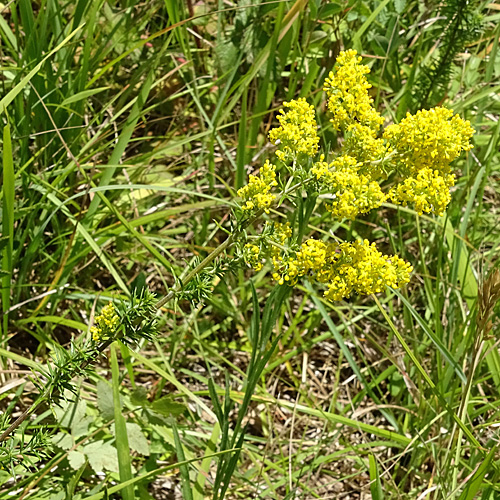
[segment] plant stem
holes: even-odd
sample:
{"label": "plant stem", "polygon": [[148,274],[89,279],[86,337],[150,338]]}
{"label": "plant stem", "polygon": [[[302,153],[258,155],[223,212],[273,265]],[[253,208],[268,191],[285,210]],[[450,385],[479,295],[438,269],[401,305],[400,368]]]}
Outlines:
{"label": "plant stem", "polygon": [[[232,245],[242,230],[253,222],[262,215],[263,211],[261,210],[254,215],[254,216],[244,223],[240,229],[236,229],[223,243],[216,248],[191,271],[181,283],[171,289],[168,294],[157,302],[155,306],[157,310],[172,300],[178,292],[198,274],[222,253]],[[6,440],[26,419],[30,414],[34,412],[45,398],[47,393],[44,393],[32,406],[24,411],[0,436],[0,443]],[[116,339],[112,338],[104,341],[97,347],[96,352],[103,353]],[[86,359],[80,367],[80,371],[87,367],[91,361]]]}
{"label": "plant stem", "polygon": [[188,274],[185,279],[176,286],[172,288],[166,296],[158,301],[155,306],[157,310],[159,309],[171,300],[178,292],[182,290],[182,287],[189,283],[192,279],[206,267],[231,245],[235,240],[240,231],[233,233],[220,245],[215,249]]}
{"label": "plant stem", "polygon": [[[260,209],[251,217],[242,223],[240,227],[234,229],[227,239],[216,248],[208,255],[191,271],[187,275],[184,280],[180,281],[161,299],[154,305],[157,311],[173,299],[182,289],[186,285],[198,274],[233,244],[244,229],[255,222],[264,213],[264,209]],[[25,421],[27,417],[37,409],[41,402],[45,401],[48,389],[43,394],[31,407],[26,410],[0,435],[0,443],[4,441]],[[289,194],[296,189],[313,179],[308,179],[290,187],[288,186],[282,192],[277,195],[276,200],[281,200],[282,197]],[[96,353],[103,353],[117,338],[111,338],[102,342],[96,349]],[[79,367],[80,372],[90,364],[94,360],[86,359]]]}

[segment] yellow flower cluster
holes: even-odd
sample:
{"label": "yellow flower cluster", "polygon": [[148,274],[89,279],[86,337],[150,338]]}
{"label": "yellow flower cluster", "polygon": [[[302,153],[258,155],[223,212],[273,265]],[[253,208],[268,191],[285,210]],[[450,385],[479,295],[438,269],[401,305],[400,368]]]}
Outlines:
{"label": "yellow flower cluster", "polygon": [[339,245],[340,249],[335,275],[328,285],[328,289],[325,293],[325,297],[330,300],[339,300],[345,297],[349,297],[353,292],[360,294],[380,293],[385,286],[398,288],[409,282],[411,273],[413,269],[411,265],[397,256],[386,256],[377,250],[375,243],[370,244],[367,239],[362,242],[358,241],[353,244],[349,243],[343,243]]}
{"label": "yellow flower cluster", "polygon": [[405,206],[409,204],[413,204],[416,212],[420,215],[425,212],[442,216],[451,199],[450,189],[455,183],[455,174],[442,174],[437,170],[433,170],[429,168],[423,168],[414,176],[407,177],[389,192],[389,197],[396,203]]}
{"label": "yellow flower cluster", "polygon": [[[278,117],[280,126],[270,131],[269,138],[278,148],[277,157],[285,163],[293,162],[293,168],[289,168],[293,181],[307,181],[304,191],[313,191],[328,199],[327,208],[336,219],[352,219],[379,207],[388,199],[405,206],[411,203],[419,214],[426,212],[442,215],[450,200],[450,187],[454,186],[455,176],[451,171],[451,163],[461,152],[471,150],[470,139],[474,132],[470,124],[448,109],[440,108],[420,111],[414,115],[409,114],[399,124],[391,125],[380,135],[384,119],[374,108],[367,76],[370,71],[353,49],[339,54],[335,68],[324,83],[334,128],[343,135],[342,152],[328,162],[323,154],[314,164],[308,159],[317,155],[319,139],[313,107],[302,98],[285,103]],[[397,288],[408,282],[413,267],[397,256],[385,256],[366,240],[352,243],[330,243],[309,239],[298,247],[293,239],[290,224],[267,224],[257,244],[247,244],[244,249],[245,260],[256,270],[262,270],[264,258],[272,259],[274,279],[281,283],[295,284],[300,277],[310,276],[327,287],[324,296],[331,300],[340,300],[354,293],[367,294],[381,292],[385,286]],[[275,197],[270,190],[277,185],[275,167],[266,161],[258,176],[250,176],[248,185],[237,191],[244,201],[243,210],[268,209]],[[394,186],[384,194],[379,183],[390,175]]]}
{"label": "yellow flower cluster", "polygon": [[368,95],[368,90],[371,86],[365,77],[370,71],[368,67],[361,64],[361,59],[353,49],[339,54],[334,72],[330,72],[329,76],[325,81],[324,88],[328,97],[328,109],[333,115],[332,122],[336,130],[344,132],[343,154],[329,164],[325,163],[323,158],[313,166],[312,172],[318,182],[319,189],[327,190],[334,200],[327,208],[337,219],[346,218],[353,219],[358,215],[379,207],[387,199],[377,180],[386,176],[380,162],[375,165],[371,163],[385,156],[386,148],[383,139],[377,137],[383,119],[373,106],[373,99]]}
{"label": "yellow flower cluster", "polygon": [[103,307],[100,315],[95,318],[95,326],[90,327],[90,332],[94,341],[97,341],[103,338],[108,337],[115,333],[116,330],[120,323],[120,319],[118,315],[115,310],[113,303],[110,303]]}
{"label": "yellow flower cluster", "polygon": [[388,151],[395,153],[395,162],[399,166],[403,180],[390,191],[389,196],[394,202],[406,205],[410,203],[415,204],[415,209],[420,215],[424,212],[442,215],[450,200],[449,188],[454,185],[455,177],[450,171],[450,163],[464,151],[468,151],[473,147],[470,141],[474,131],[469,122],[456,115],[449,109],[439,107],[428,110],[419,111],[414,115],[409,114],[399,123],[387,127],[384,133],[384,137],[388,142]]}
{"label": "yellow flower cluster", "polygon": [[300,155],[304,155],[312,157],[317,153],[319,138],[317,134],[317,124],[316,124],[314,107],[308,104],[304,98],[300,98],[283,104],[288,111],[281,109],[277,118],[280,124],[280,126],[271,130],[269,134],[270,141],[280,149],[275,153],[280,160],[286,163],[297,159]]}
{"label": "yellow flower cluster", "polygon": [[322,155],[319,162],[315,163],[311,169],[311,173],[315,176],[320,188],[327,188],[335,200],[331,204],[327,204],[327,209],[338,219],[346,218],[353,219],[359,214],[364,214],[375,208],[379,207],[386,200],[386,196],[382,191],[378,182],[371,180],[369,176],[362,174],[360,170],[363,164],[351,156],[345,155],[338,156],[330,165],[324,161],[324,156]]}
{"label": "yellow flower cluster", "polygon": [[363,162],[364,165],[362,170],[364,174],[375,180],[386,176],[383,170],[374,166],[373,161],[378,160],[386,154],[386,147],[382,138],[377,138],[377,132],[369,127],[357,124],[349,125],[348,133],[346,133],[343,148],[344,154],[355,157],[359,162]]}
{"label": "yellow flower cluster", "polygon": [[339,300],[350,297],[353,292],[360,294],[368,294],[381,292],[386,285],[397,289],[409,281],[412,268],[408,263],[396,256],[387,256],[378,251],[374,243],[370,244],[368,240],[337,244],[333,243],[326,243],[313,239],[308,239],[296,253],[295,257],[279,262],[273,276],[281,284],[286,282],[293,285],[299,277],[312,274],[318,282],[328,285],[324,295],[328,300]]}
{"label": "yellow flower cluster", "polygon": [[256,271],[260,271],[263,267],[262,259],[260,253],[260,248],[256,245],[247,243],[244,248],[244,258],[247,263]]}
{"label": "yellow flower cluster", "polygon": [[[289,222],[283,223],[285,224],[277,223],[274,224],[274,228],[272,240],[270,248],[270,255],[272,259],[273,267],[275,269],[281,266],[283,251],[283,247],[285,243],[292,235],[292,230]],[[273,277],[277,280],[279,280],[279,275],[273,274]]]}
{"label": "yellow flower cluster", "polygon": [[458,115],[454,115],[452,110],[440,107],[427,110],[422,110],[413,115],[409,114],[398,124],[394,124],[387,127],[384,132],[384,138],[389,142],[389,151],[397,151],[397,160],[404,168],[406,175],[417,173],[422,168],[431,168],[442,173],[448,173],[450,169],[450,163],[459,156],[462,151],[467,151],[473,148],[469,141],[474,132],[469,121],[463,119]]}
{"label": "yellow flower cluster", "polygon": [[272,188],[278,185],[276,178],[276,167],[267,160],[265,163],[260,169],[258,176],[250,175],[248,184],[238,190],[238,194],[244,201],[243,210],[264,209],[268,214],[270,206],[276,197],[275,195],[271,194]]}
{"label": "yellow flower cluster", "polygon": [[368,82],[365,75],[369,73],[370,69],[361,63],[362,58],[358,56],[356,50],[349,50],[339,53],[335,70],[329,73],[329,77],[325,80],[324,87],[328,97],[328,107],[333,116],[331,120],[336,130],[347,130],[351,125],[359,124],[377,132],[384,120],[372,105],[373,99],[369,96],[368,89],[372,87]]}
{"label": "yellow flower cluster", "polygon": [[266,257],[271,257],[275,266],[282,254],[286,240],[292,236],[291,224],[287,223],[266,223],[264,231],[265,236],[258,239],[259,245],[251,243],[245,244],[243,251],[243,258],[254,270],[259,271],[263,268],[263,264]]}

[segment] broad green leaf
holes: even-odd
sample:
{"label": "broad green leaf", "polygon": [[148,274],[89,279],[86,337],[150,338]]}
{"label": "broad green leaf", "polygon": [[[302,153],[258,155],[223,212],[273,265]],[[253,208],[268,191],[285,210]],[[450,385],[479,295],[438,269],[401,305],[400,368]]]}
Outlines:
{"label": "broad green leaf", "polygon": [[130,448],[140,454],[148,457],[150,453],[149,448],[149,444],[141,429],[141,428],[138,424],[130,422],[126,424],[129,443]]}
{"label": "broad green leaf", "polygon": [[60,426],[64,428],[69,428],[73,437],[76,438],[84,435],[87,433],[90,423],[94,420],[90,417],[86,416],[87,404],[85,400],[79,399],[76,403],[69,401],[62,403],[61,407],[55,407],[54,412]]}
{"label": "broad green leaf", "polygon": [[53,436],[52,436],[51,440],[52,442],[55,446],[64,450],[68,450],[72,448],[75,444],[73,439],[71,435],[66,433],[67,432],[58,432],[58,433]]}
{"label": "broad green leaf", "polygon": [[111,386],[105,381],[99,380],[97,383],[97,405],[101,413],[102,418],[105,420],[112,420],[114,417],[114,410],[113,395]]}
{"label": "broad green leaf", "polygon": [[150,404],[148,400],[148,392],[144,387],[140,386],[139,385],[132,393],[130,397],[130,398],[132,405],[140,407],[146,407],[150,405]]}
{"label": "broad green leaf", "polygon": [[74,470],[78,470],[86,461],[85,455],[81,452],[76,450],[73,450],[68,453],[68,460],[70,465]]}
{"label": "broad green leaf", "polygon": [[[138,424],[131,422],[127,422],[126,425],[128,440],[130,449],[140,454],[145,456],[149,456],[150,452],[149,444],[141,429],[141,428]],[[110,428],[112,434],[116,437],[116,429],[115,424],[112,424]]]}
{"label": "broad green leaf", "polygon": [[150,407],[152,410],[163,415],[170,416],[168,415],[176,416],[181,414],[185,411],[186,407],[184,404],[174,401],[171,396],[166,396],[162,398],[153,402]]}
{"label": "broad green leaf", "polygon": [[119,470],[117,450],[110,442],[98,441],[84,446],[83,451],[87,458],[92,469],[97,473],[107,470],[113,472],[118,472]]}

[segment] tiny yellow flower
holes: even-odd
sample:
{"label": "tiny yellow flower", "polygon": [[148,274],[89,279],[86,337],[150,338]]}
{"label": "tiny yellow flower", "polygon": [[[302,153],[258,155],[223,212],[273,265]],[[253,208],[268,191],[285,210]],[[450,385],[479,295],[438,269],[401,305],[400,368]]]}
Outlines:
{"label": "tiny yellow flower", "polygon": [[262,260],[260,254],[260,248],[256,245],[247,243],[244,248],[244,258],[247,263],[256,271],[260,271],[263,267]]}
{"label": "tiny yellow flower", "polygon": [[366,175],[375,180],[381,177],[385,177],[385,173],[371,164],[374,160],[378,160],[386,154],[386,147],[383,138],[377,138],[377,134],[374,130],[367,126],[356,123],[348,126],[346,130],[343,148],[343,154],[354,157],[359,162],[363,162],[362,172]]}
{"label": "tiny yellow flower", "polygon": [[429,168],[423,168],[414,176],[410,176],[405,179],[389,192],[389,196],[394,203],[404,205],[413,204],[416,211],[421,216],[423,212],[432,213],[441,216],[444,212],[451,199],[450,189],[455,183],[455,174],[442,174],[437,170],[433,170]]}
{"label": "tiny yellow flower", "polygon": [[287,223],[275,223],[274,226],[274,238],[279,244],[283,244],[286,240],[292,236],[292,230],[289,222],[285,222]]}
{"label": "tiny yellow flower", "polygon": [[413,115],[409,114],[398,124],[390,125],[385,129],[384,138],[388,141],[390,150],[395,152],[397,160],[403,168],[406,175],[414,175],[423,168],[429,168],[444,174],[450,173],[450,163],[464,151],[470,150],[474,146],[469,142],[474,132],[469,121],[463,119],[458,115],[454,115],[452,110],[440,107],[428,110],[422,110]]}
{"label": "tiny yellow flower", "polygon": [[90,332],[94,341],[98,341],[101,337],[101,334],[102,332],[100,328],[96,326],[92,326],[90,329]]}
{"label": "tiny yellow flower", "polygon": [[459,156],[461,152],[470,150],[474,146],[469,142],[474,132],[469,122],[457,115],[453,115],[453,111],[442,107],[438,107],[428,110],[422,110],[413,115],[409,114],[399,123],[387,127],[384,133],[384,138],[388,141],[389,151],[393,152],[396,164],[399,168],[402,178],[400,182],[389,192],[389,197],[395,202],[403,205],[414,204],[416,210],[420,215],[424,212],[442,215],[451,199],[449,188],[454,185],[455,177],[451,172],[451,162]]}
{"label": "tiny yellow flower", "polygon": [[[296,180],[306,180],[308,185],[303,191],[319,193],[320,198],[327,199],[326,207],[336,219],[352,219],[379,207],[388,199],[397,204],[412,205],[419,214],[425,213],[443,214],[450,200],[450,188],[454,185],[455,176],[451,171],[451,162],[463,152],[472,149],[470,141],[474,131],[469,122],[440,107],[409,114],[398,124],[391,125],[379,136],[384,119],[374,108],[369,92],[370,86],[366,76],[370,71],[353,49],[340,53],[335,67],[324,84],[334,128],[343,135],[341,153],[328,163],[323,155],[311,165],[309,158],[317,155],[319,139],[313,107],[302,98],[286,103],[278,118],[280,126],[270,131],[269,138],[278,148],[277,157],[285,163],[294,162],[289,172]],[[329,243],[309,238],[298,247],[292,236],[292,229],[288,224],[276,224],[259,239],[259,246],[247,244],[245,248],[247,262],[258,270],[262,269],[264,258],[270,257],[273,267],[272,277],[280,284],[294,285],[299,278],[307,276],[326,286],[325,297],[331,301],[350,297],[354,293],[363,294],[380,293],[386,286],[397,288],[409,282],[412,266],[397,256],[384,255],[366,240],[352,243]],[[275,167],[267,162],[258,176],[250,176],[248,185],[237,191],[244,201],[243,210],[268,209],[275,197],[271,191],[276,182]],[[392,186],[384,193],[379,182],[387,179],[391,175]]]}

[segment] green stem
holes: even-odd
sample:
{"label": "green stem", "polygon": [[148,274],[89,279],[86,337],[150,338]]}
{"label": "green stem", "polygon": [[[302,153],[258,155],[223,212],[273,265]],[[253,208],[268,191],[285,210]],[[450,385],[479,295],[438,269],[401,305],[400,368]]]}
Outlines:
{"label": "green stem", "polygon": [[192,279],[228,248],[232,245],[240,231],[233,233],[220,245],[215,249],[189,273],[183,281],[173,288],[170,291],[167,295],[156,303],[155,308],[159,309],[171,300],[178,292],[182,290],[182,287],[189,283]]}

